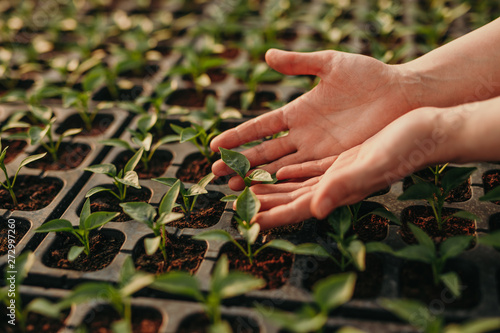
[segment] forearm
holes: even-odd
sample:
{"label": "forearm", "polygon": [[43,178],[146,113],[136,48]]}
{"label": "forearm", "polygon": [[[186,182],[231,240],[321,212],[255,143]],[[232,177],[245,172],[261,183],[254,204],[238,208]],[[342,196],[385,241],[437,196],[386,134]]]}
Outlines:
{"label": "forearm", "polygon": [[489,99],[500,95],[500,18],[439,48],[432,51],[417,59],[402,65],[395,65],[404,73],[402,83],[406,88],[408,101],[417,108],[426,106],[445,107]]}

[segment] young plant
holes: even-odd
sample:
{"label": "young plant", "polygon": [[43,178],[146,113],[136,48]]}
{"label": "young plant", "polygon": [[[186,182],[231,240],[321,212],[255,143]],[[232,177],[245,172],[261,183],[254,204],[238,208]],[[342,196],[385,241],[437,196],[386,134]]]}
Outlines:
{"label": "young plant", "polygon": [[[151,132],[157,121],[157,115],[153,113],[154,114],[144,114],[139,117],[137,124],[137,130],[127,129],[131,135],[131,140],[137,145],[144,150],[141,160],[145,170],[149,169],[150,162],[158,148],[162,145],[171,142],[178,141],[179,137],[176,135],[168,135],[161,138],[155,142],[153,140],[153,135]],[[105,145],[125,148],[135,154],[139,149],[134,148],[128,141],[116,138],[110,138],[112,139],[101,140],[100,143]]]}
{"label": "young plant", "polygon": [[438,229],[441,230],[443,225],[452,217],[456,217],[474,220],[478,218],[473,214],[462,210],[443,218],[442,212],[446,197],[450,194],[451,191],[461,185],[477,169],[472,167],[457,167],[446,172],[441,181],[441,188],[433,183],[424,182],[420,181],[406,189],[398,198],[398,200],[426,200],[432,209],[435,218],[437,222]]}
{"label": "young plant", "polygon": [[229,271],[229,265],[227,257],[224,254],[218,261],[212,273],[209,291],[206,295],[202,290],[196,277],[193,276],[186,272],[179,271],[175,271],[159,276],[151,286],[152,288],[171,293],[189,297],[203,304],[206,314],[210,321],[212,328],[211,332],[231,332],[228,324],[223,321],[220,308],[223,300],[229,298],[238,296],[254,290],[262,288],[265,284],[265,280],[237,271]]}
{"label": "young plant", "polygon": [[222,161],[244,180],[245,186],[249,187],[253,181],[258,181],[262,182],[271,183],[275,181],[272,175],[268,172],[264,170],[260,169],[256,169],[247,176],[247,174],[250,170],[251,166],[249,161],[246,156],[238,152],[233,151],[229,150],[219,147],[220,152]]}
{"label": "young plant", "polygon": [[22,168],[26,165],[32,162],[40,159],[44,157],[46,153],[29,156],[23,159],[19,165],[14,176],[12,180],[10,180],[6,167],[4,163],[8,147],[5,147],[2,151],[2,145],[0,139],[0,168],[3,172],[5,176],[5,181],[1,182],[0,183],[4,189],[5,188],[8,191],[10,195],[14,205],[17,206],[18,204],[17,198],[14,191],[14,187],[19,173]]}
{"label": "young plant", "polygon": [[130,256],[125,259],[121,270],[119,280],[117,286],[106,282],[90,282],[79,285],[61,302],[61,307],[69,307],[73,304],[77,304],[92,301],[99,300],[107,302],[117,311],[122,319],[112,324],[112,331],[116,333],[132,333],[132,307],[131,305],[132,295],[138,291],[150,285],[154,282],[154,275],[136,271],[132,258]]}
{"label": "young plant", "polygon": [[488,318],[483,318],[476,320],[458,324],[454,323],[445,326],[445,321],[442,316],[438,316],[434,313],[424,304],[416,300],[398,299],[381,299],[379,303],[382,307],[391,312],[401,319],[407,321],[413,326],[418,328],[421,332],[428,333],[455,333],[459,332],[466,333],[476,333],[489,332],[500,328],[500,317]]}
{"label": "young plant", "polygon": [[25,306],[23,304],[20,291],[20,288],[30,269],[35,261],[35,254],[29,251],[22,254],[12,260],[9,260],[9,265],[6,265],[4,276],[5,287],[0,290],[0,303],[3,303],[7,310],[7,322],[17,328],[22,332],[26,332],[27,319],[30,312],[36,313],[51,318],[59,318],[61,313],[61,307],[43,298],[36,298]]}
{"label": "young plant", "polygon": [[65,232],[70,233],[76,237],[82,246],[72,246],[68,253],[68,261],[74,261],[83,251],[87,257],[90,256],[90,241],[89,236],[91,231],[101,227],[120,214],[119,213],[109,212],[97,212],[91,213],[90,206],[90,201],[88,198],[84,204],[80,216],[78,228],[74,228],[70,221],[63,219],[54,219],[44,224],[35,230],[36,233],[61,232]]}
{"label": "young plant", "polygon": [[100,192],[108,192],[117,198],[122,203],[125,199],[128,186],[131,186],[137,189],[141,188],[138,175],[134,170],[141,158],[144,151],[141,147],[131,158],[126,164],[124,168],[118,172],[116,166],[111,163],[94,165],[86,168],[84,170],[99,174],[104,174],[112,178],[117,192],[116,192],[111,189],[100,186],[95,187],[87,192],[85,197],[88,198],[93,195]]}
{"label": "young plant", "polygon": [[[334,275],[318,282],[313,289],[313,303],[305,305],[295,313],[286,312],[272,308],[256,303],[257,310],[265,317],[274,323],[280,328],[290,332],[300,333],[315,332],[323,332],[330,312],[349,301],[352,297],[354,291],[356,279],[355,273],[343,273],[338,275]],[[361,331],[346,328],[337,332],[359,332]]]}
{"label": "young plant", "polygon": [[169,198],[175,203],[178,194],[180,194],[182,198],[182,202],[180,205],[176,204],[174,206],[179,206],[182,210],[187,219],[189,219],[195,208],[196,202],[199,196],[203,194],[207,194],[206,186],[211,182],[214,177],[214,173],[210,173],[201,179],[200,179],[198,183],[186,189],[185,185],[179,180],[175,178],[156,178],[152,180],[171,187],[170,192],[173,188],[177,196]]}
{"label": "young plant", "polygon": [[436,286],[441,282],[447,287],[454,296],[459,297],[461,293],[460,286],[460,277],[454,272],[442,273],[447,261],[459,255],[467,249],[474,237],[469,236],[456,236],[448,238],[437,246],[429,236],[423,230],[412,224],[408,224],[411,230],[417,240],[418,244],[413,245],[409,245],[399,250],[394,250],[386,244],[378,242],[374,242],[366,244],[367,251],[374,252],[385,252],[404,259],[418,261],[431,265],[433,276],[433,281]]}
{"label": "young plant", "polygon": [[172,212],[172,209],[176,206],[175,202],[180,191],[180,182],[176,182],[163,197],[160,203],[157,213],[155,208],[147,203],[143,202],[139,202],[121,203],[120,205],[125,213],[129,215],[133,219],[146,225],[153,231],[155,238],[144,238],[144,247],[147,254],[152,256],[159,248],[165,261],[167,261],[166,245],[168,240],[165,229],[165,225],[171,222],[183,218],[184,214]]}

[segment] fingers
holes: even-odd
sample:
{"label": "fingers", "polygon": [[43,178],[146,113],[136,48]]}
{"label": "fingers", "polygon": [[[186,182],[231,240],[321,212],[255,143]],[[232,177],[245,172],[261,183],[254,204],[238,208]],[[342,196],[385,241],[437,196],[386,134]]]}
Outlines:
{"label": "fingers", "polygon": [[276,175],[279,180],[289,179],[304,178],[315,177],[324,174],[327,169],[334,163],[338,156],[331,156],[323,159],[312,161],[305,162],[300,164],[290,165],[286,165],[279,169]]}
{"label": "fingers", "polygon": [[256,215],[253,222],[259,223],[262,229],[267,229],[284,225],[298,223],[311,217],[310,208],[310,204],[312,197],[312,193],[310,192],[299,197],[295,200],[287,204],[278,206],[267,211],[261,212]]}
{"label": "fingers", "polygon": [[295,182],[272,184],[258,184],[251,187],[252,192],[257,195],[273,194],[280,193],[285,193],[294,191],[305,187],[309,187],[316,184],[320,181],[321,177],[316,177],[300,182]]}
{"label": "fingers", "polygon": [[330,63],[332,58],[335,54],[333,51],[322,51],[306,53],[296,52],[291,52],[274,49],[271,49],[266,52],[265,56],[267,64],[275,70],[287,75],[311,75],[322,76],[325,66]]}

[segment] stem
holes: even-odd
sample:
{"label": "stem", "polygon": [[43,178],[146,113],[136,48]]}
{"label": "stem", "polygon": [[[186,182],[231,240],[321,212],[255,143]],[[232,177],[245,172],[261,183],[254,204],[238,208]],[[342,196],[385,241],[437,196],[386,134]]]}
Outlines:
{"label": "stem", "polygon": [[432,264],[432,269],[434,284],[435,285],[437,286],[438,285],[440,281],[438,272],[438,268],[436,264]]}
{"label": "stem", "polygon": [[162,225],[161,230],[161,235],[162,241],[160,244],[160,249],[161,251],[165,262],[167,262],[166,244],[166,238],[165,225]]}
{"label": "stem", "polygon": [[17,207],[18,203],[18,202],[12,187],[8,187],[9,193],[13,201],[14,206]]}
{"label": "stem", "polygon": [[441,230],[442,224],[441,218],[441,214],[438,214],[437,210],[436,209],[435,205],[433,201],[429,201],[429,203],[432,209],[438,225],[438,229]]}
{"label": "stem", "polygon": [[83,238],[84,242],[84,250],[88,257],[89,255],[90,257],[90,252],[89,235],[89,231],[86,230],[85,229]]}
{"label": "stem", "polygon": [[123,317],[126,322],[130,325],[130,328],[132,325],[131,320],[132,315],[131,310],[131,304],[129,300],[128,299],[123,301],[124,310]]}
{"label": "stem", "polygon": [[251,248],[251,245],[248,241],[247,244],[247,251],[248,255],[247,256],[251,265],[253,265],[253,263],[254,255]]}

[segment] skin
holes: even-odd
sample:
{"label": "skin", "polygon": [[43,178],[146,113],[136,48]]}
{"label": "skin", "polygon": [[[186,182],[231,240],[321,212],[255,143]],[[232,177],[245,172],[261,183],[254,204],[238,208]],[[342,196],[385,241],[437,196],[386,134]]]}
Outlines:
{"label": "skin", "polygon": [[[278,179],[290,181],[283,184],[252,186],[262,203],[261,211],[254,220],[266,228],[301,221],[312,216],[322,219],[336,207],[357,202],[373,192],[425,166],[443,162],[465,162],[500,159],[493,137],[497,135],[492,124],[498,124],[498,117],[492,109],[499,109],[500,103],[495,97],[500,95],[500,67],[496,63],[500,56],[500,18],[489,24],[419,58],[403,65],[386,65],[370,57],[333,51],[302,53],[269,50],[265,57],[268,64],[276,70],[290,75],[307,74],[320,76],[321,81],[315,88],[283,107],[247,122],[220,135],[212,141],[211,148],[216,152],[220,146],[229,149],[289,129],[287,136],[265,142],[243,152],[254,167],[266,164],[262,168],[277,174]],[[220,161],[211,168],[216,176],[230,175],[231,170]],[[237,191],[244,187],[241,179],[233,176],[228,185]],[[462,129],[470,135],[466,140],[460,134]],[[423,149],[430,142],[434,142],[433,149]],[[423,152],[421,158],[416,155],[419,149]],[[474,123],[477,127],[472,129],[470,123]]]}

